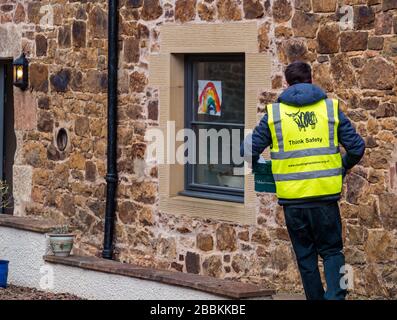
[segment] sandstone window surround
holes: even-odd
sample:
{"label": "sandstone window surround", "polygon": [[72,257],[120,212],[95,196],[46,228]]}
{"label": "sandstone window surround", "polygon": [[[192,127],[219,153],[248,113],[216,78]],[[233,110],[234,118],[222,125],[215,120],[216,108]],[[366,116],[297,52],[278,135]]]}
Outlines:
{"label": "sandstone window surround", "polygon": [[[239,23],[203,24],[165,24],[160,27],[160,52],[149,56],[149,86],[159,89],[159,127],[166,137],[167,121],[175,121],[176,132],[184,127],[184,55],[198,53],[245,53],[245,129],[253,129],[257,123],[257,110],[258,94],[262,91],[271,89],[271,59],[269,55],[258,51],[258,28],[256,22],[243,22]],[[244,200],[243,204],[221,201],[186,197],[178,195],[184,188],[184,166],[179,164],[170,165],[166,164],[159,164],[159,210],[173,215],[183,215],[229,221],[241,224],[256,224],[256,196],[254,190],[254,184],[252,175],[245,175]],[[167,146],[163,149],[167,151]]]}

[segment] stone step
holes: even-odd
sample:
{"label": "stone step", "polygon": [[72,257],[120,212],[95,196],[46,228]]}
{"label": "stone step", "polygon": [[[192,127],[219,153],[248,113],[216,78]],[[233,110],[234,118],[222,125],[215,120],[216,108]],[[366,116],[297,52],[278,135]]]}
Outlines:
{"label": "stone step", "polygon": [[269,298],[276,293],[274,290],[262,287],[257,285],[228,280],[218,279],[213,277],[156,269],[117,262],[118,261],[107,260],[95,257],[76,256],[62,257],[57,257],[49,255],[43,257],[46,262],[59,264],[107,273],[155,281],[162,283],[191,288],[233,299],[239,299],[265,297]]}

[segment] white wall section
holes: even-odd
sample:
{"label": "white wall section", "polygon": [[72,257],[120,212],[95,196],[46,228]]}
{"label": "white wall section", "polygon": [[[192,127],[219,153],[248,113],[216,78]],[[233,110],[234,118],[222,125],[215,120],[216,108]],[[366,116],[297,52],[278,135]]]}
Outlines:
{"label": "white wall section", "polygon": [[46,263],[43,258],[48,249],[48,242],[44,234],[0,226],[0,259],[10,260],[8,282],[17,285],[31,287],[58,293],[70,293],[88,299],[113,300],[120,299],[132,300],[141,299],[154,299],[158,300],[173,299],[203,300],[210,299],[223,299],[222,297],[193,289],[165,284],[153,281],[94,271],[57,264]]}

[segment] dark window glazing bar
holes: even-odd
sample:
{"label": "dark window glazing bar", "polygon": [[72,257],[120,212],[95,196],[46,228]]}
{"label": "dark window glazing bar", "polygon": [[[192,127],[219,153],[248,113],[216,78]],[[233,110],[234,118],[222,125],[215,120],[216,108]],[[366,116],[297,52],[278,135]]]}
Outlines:
{"label": "dark window glazing bar", "polygon": [[208,125],[226,127],[235,127],[242,128],[242,129],[246,126],[243,124],[236,123],[232,123],[222,122],[224,123],[219,122],[215,122],[197,121],[190,121],[191,125]]}

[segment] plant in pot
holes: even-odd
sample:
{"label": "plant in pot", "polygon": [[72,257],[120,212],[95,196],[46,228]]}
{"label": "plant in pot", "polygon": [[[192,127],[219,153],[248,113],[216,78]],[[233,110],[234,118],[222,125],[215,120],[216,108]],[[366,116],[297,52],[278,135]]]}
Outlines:
{"label": "plant in pot", "polygon": [[55,256],[65,257],[69,256],[71,251],[73,247],[74,238],[74,234],[70,233],[69,228],[67,225],[63,225],[56,228],[48,235],[49,237],[50,246],[52,251]]}
{"label": "plant in pot", "polygon": [[[6,182],[1,180],[0,181],[0,205],[2,214],[5,207],[6,209],[11,202],[11,198],[9,194],[9,188]],[[0,288],[6,288],[7,286],[8,271],[9,267],[9,262],[8,260],[4,260],[0,258]]]}

